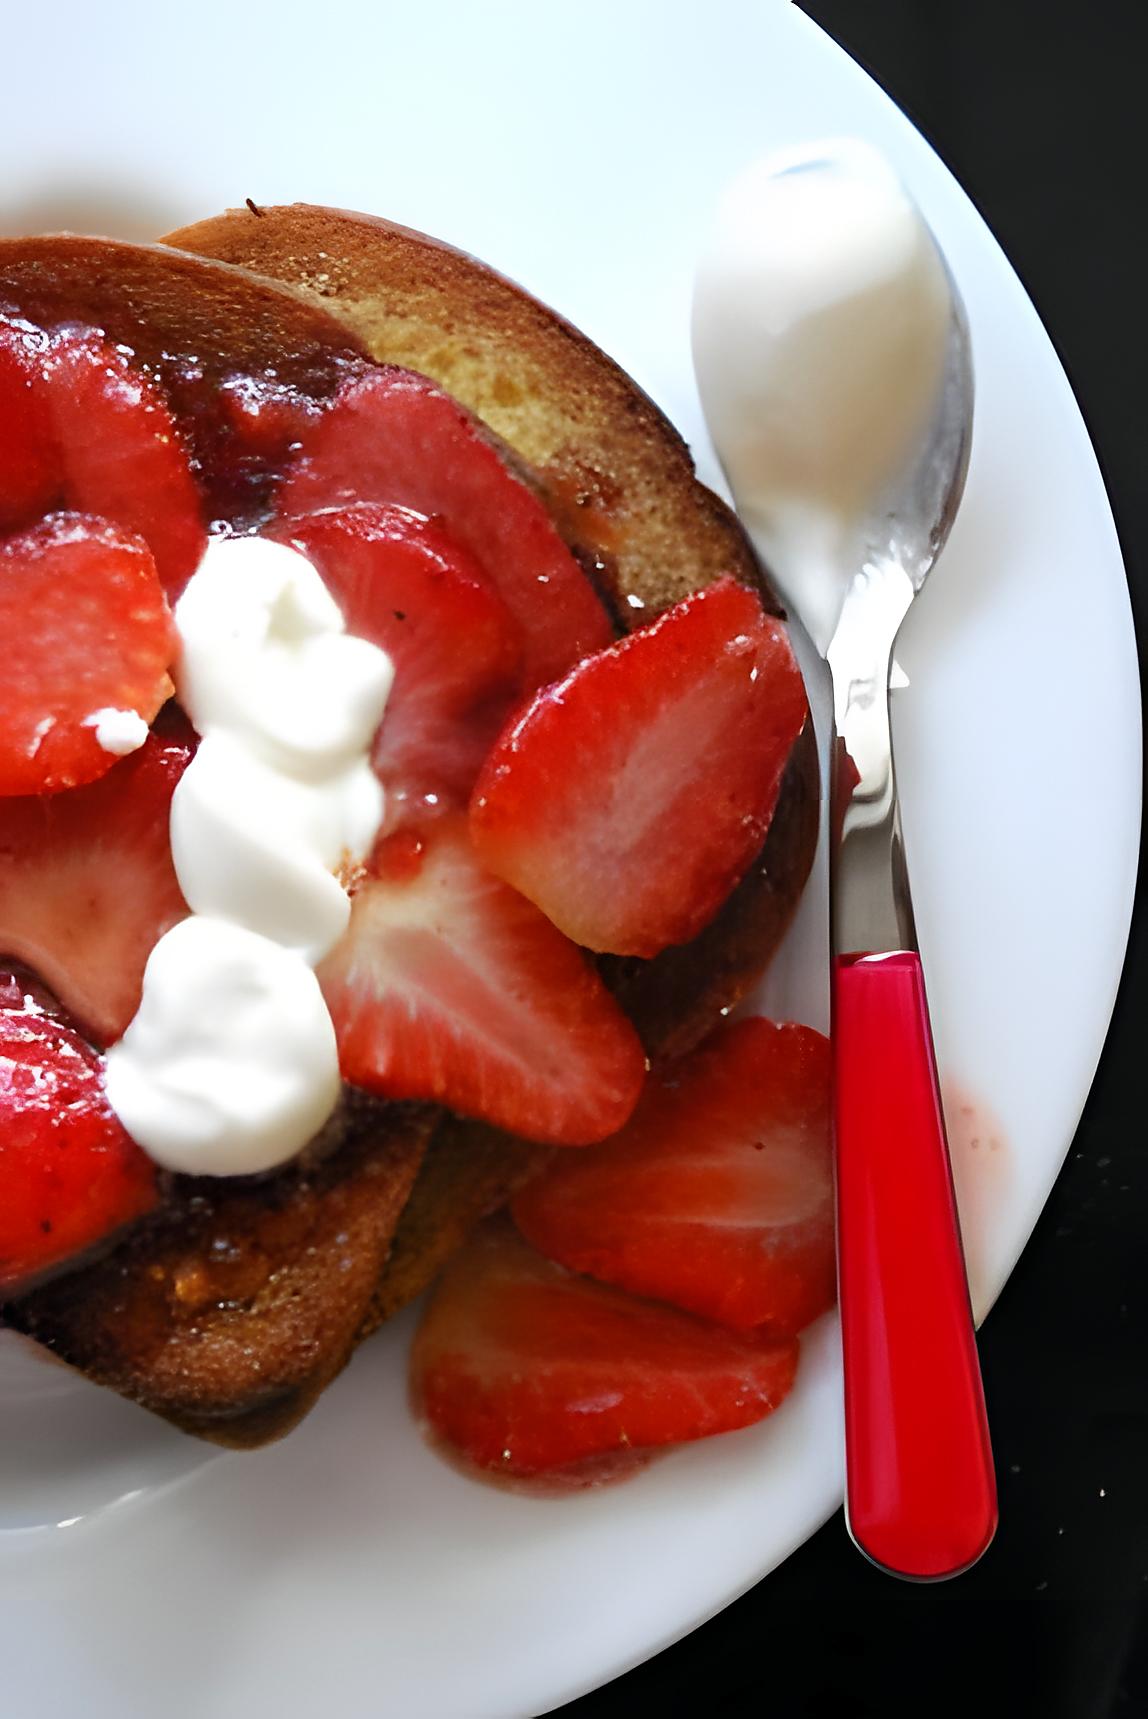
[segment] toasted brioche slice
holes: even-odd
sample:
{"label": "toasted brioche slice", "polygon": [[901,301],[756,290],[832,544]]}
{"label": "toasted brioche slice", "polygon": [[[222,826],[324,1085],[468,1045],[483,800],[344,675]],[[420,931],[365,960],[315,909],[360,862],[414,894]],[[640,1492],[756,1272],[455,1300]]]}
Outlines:
{"label": "toasted brioche slice", "polygon": [[177,1177],[170,1200],[106,1259],[53,1281],[9,1309],[12,1324],[84,1372],[192,1432],[237,1449],[261,1445],[293,1426],[347,1361],[369,1313],[400,1212],[410,1193],[434,1119],[430,1109],[363,1103],[338,1151],[311,1167],[296,1166],[261,1182]]}
{"label": "toasted brioche slice", "polygon": [[[359,347],[432,376],[479,414],[533,470],[573,548],[611,596],[622,624],[631,626],[727,571],[756,586],[775,613],[778,608],[733,513],[695,480],[688,450],[662,415],[613,362],[560,318],[483,265],[437,242],[385,222],[307,206],[232,213],[170,236],[168,243],[214,261],[235,284],[264,276],[263,289],[344,330],[333,369]],[[419,1292],[479,1216],[499,1205],[547,1156],[539,1148],[453,1117],[440,1121],[387,1255],[391,1223],[413,1180],[427,1123],[388,1108],[376,1143],[364,1137],[331,1159],[318,1177],[292,1170],[247,1190],[211,1191],[239,1253],[261,1249],[260,1218],[269,1209],[303,1210],[314,1235],[342,1235],[348,1210],[377,1224],[355,1229],[354,1258],[323,1248],[304,1265],[290,1223],[275,1238],[269,1288],[202,1306],[189,1319],[160,1283],[211,1284],[212,1222],[197,1223],[191,1196],[101,1261],[27,1297],[8,1313],[13,1322],[95,1377],[198,1434],[232,1445],[255,1445],[288,1429],[346,1360],[351,1346],[343,1316],[355,1304],[354,1334],[364,1335]],[[647,963],[606,961],[602,967],[655,1056],[682,1050],[699,1038],[763,971],[792,914],[813,857],[818,805],[816,751],[808,724],[792,757],[761,857],[710,927],[693,943]],[[175,255],[170,294],[178,302],[196,265]],[[306,1316],[293,1328],[283,1306],[302,1299]],[[0,303],[6,274],[0,246]]]}

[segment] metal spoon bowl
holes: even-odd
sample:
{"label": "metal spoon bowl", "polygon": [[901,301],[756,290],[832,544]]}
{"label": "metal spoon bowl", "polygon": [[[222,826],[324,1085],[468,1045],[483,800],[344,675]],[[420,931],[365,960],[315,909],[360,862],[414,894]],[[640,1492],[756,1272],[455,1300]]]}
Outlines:
{"label": "metal spoon bowl", "polygon": [[[916,947],[909,882],[905,862],[892,752],[888,696],[893,648],[902,623],[948,539],[963,493],[971,448],[974,401],[974,377],[967,315],[957,286],[945,264],[952,303],[945,367],[935,413],[920,449],[879,500],[862,526],[863,562],[846,593],[836,628],[825,654],[833,680],[836,753],[842,745],[860,779],[834,771],[832,828],[840,832],[834,855],[833,944],[837,953]],[[799,617],[803,612],[800,567],[780,570],[783,592]]]}

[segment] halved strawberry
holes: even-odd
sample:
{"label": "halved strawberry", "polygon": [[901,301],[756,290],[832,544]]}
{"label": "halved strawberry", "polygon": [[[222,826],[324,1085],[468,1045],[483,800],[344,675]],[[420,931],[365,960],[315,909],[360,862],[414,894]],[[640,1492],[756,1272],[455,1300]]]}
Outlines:
{"label": "halved strawberry", "polygon": [[489,868],[538,905],[572,940],[597,951],[651,957],[668,945],[688,942],[711,919],[759,850],[771,820],[784,766],[808,711],[803,684],[782,624],[765,615],[755,595],[727,577],[678,604],[654,623],[580,663],[561,682],[543,690],[501,736],[482,770],[471,803],[471,826],[476,849]]}
{"label": "halved strawberry", "polygon": [[99,782],[57,796],[0,799],[0,951],[26,964],[57,996],[95,1042],[105,1046],[119,1037],[138,1007],[145,962],[160,935],[188,913],[174,873],[168,836],[171,793],[195,750],[195,735],[177,710],[168,707],[143,746]]}
{"label": "halved strawberry", "polygon": [[614,635],[610,620],[583,571],[562,540],[544,503],[510,466],[488,432],[473,415],[423,376],[390,365],[367,370],[347,383],[303,439],[302,453],[278,497],[278,512],[292,516],[359,500],[395,503],[440,521],[447,533],[475,558],[523,629],[526,683],[531,689],[562,674],[581,657],[608,644]]}
{"label": "halved strawberry", "polygon": [[13,323],[0,317],[0,533],[38,518],[54,504],[58,492],[59,476],[46,401],[34,384],[36,347],[43,336],[26,324]]}
{"label": "halved strawberry", "polygon": [[501,1218],[483,1227],[449,1264],[424,1315],[411,1352],[412,1401],[432,1432],[467,1461],[506,1476],[527,1477],[566,1471],[571,1479],[596,1478],[601,1461],[733,1430],[759,1421],[779,1405],[793,1384],[798,1354],[796,1342],[737,1335],[679,1312],[576,1277],[531,1251]]}
{"label": "halved strawberry", "polygon": [[335,1025],[344,1078],[389,1098],[427,1098],[532,1139],[576,1146],[601,1139],[623,1124],[635,1105],[644,1075],[644,1056],[636,1034],[584,956],[530,904],[483,870],[470,847],[464,816],[448,814],[421,829],[400,832],[379,844],[370,875],[354,894],[349,931],[318,972]]}
{"label": "halved strawberry", "polygon": [[176,654],[177,634],[150,553],[144,543],[101,520],[78,514],[55,514],[31,530],[0,540],[0,636],[6,643],[6,664],[0,680],[0,796],[52,793],[96,780],[115,764],[120,753],[101,744],[100,713],[129,713],[148,725],[174,689],[168,671]]}
{"label": "halved strawberry", "polygon": [[10,476],[0,463],[0,515],[9,525],[30,524],[52,505],[100,516],[145,538],[168,596],[175,598],[196,566],[206,539],[200,499],[173,417],[158,390],[121,349],[105,340],[98,331],[65,326],[47,333],[8,320],[0,323],[7,351],[16,350],[28,389],[24,407],[34,415],[34,482],[22,467]]}
{"label": "halved strawberry", "polygon": [[564,1156],[518,1194],[513,1205],[514,1218],[527,1240],[547,1256],[573,1269],[745,1331],[764,1325],[781,1334],[795,1333],[833,1304],[835,1281],[833,1184],[830,1127],[830,1065],[828,1040],[808,1027],[750,1019],[720,1027],[697,1052],[652,1074],[630,1123],[615,1137],[590,1153]]}
{"label": "halved strawberry", "polygon": [[479,770],[521,686],[522,631],[475,561],[437,526],[401,507],[363,503],[280,522],[274,534],[296,545],[313,560],[342,609],[348,631],[385,648],[395,665],[394,683],[374,747],[373,763],[387,791],[386,828],[394,829],[431,796],[464,807]]}
{"label": "halved strawberry", "polygon": [[69,1027],[37,1009],[5,982],[0,1027],[0,1300],[150,1209],[157,1200],[155,1166],[127,1134],[109,1107],[104,1091],[102,1058]]}

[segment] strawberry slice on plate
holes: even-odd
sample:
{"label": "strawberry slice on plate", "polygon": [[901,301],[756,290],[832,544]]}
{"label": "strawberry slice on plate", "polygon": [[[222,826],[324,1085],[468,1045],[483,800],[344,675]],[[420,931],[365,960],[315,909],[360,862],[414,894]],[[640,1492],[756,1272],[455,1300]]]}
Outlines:
{"label": "strawberry slice on plate", "polygon": [[423,827],[400,831],[377,846],[369,874],[354,894],[349,930],[318,972],[335,1025],[344,1078],[389,1098],[429,1099],[532,1139],[554,1144],[581,1145],[601,1139],[622,1125],[634,1107],[644,1078],[645,1058],[636,1034],[586,958],[529,903],[483,869],[469,843],[465,816],[446,814]]}
{"label": "strawberry slice on plate", "polygon": [[744,1331],[765,1326],[780,1334],[795,1333],[832,1305],[835,1291],[834,1204],[830,1124],[830,1061],[828,1040],[810,1028],[754,1018],[722,1026],[693,1055],[652,1073],[632,1119],[616,1137],[589,1153],[563,1156],[518,1194],[512,1207],[516,1224],[533,1247],[570,1268]]}
{"label": "strawberry slice on plate", "polygon": [[385,649],[394,663],[395,679],[373,752],[373,763],[387,791],[386,828],[393,829],[429,802],[464,806],[479,770],[521,687],[522,634],[510,611],[471,556],[431,522],[401,507],[363,503],[279,522],[274,534],[299,548],[314,562],[342,610],[348,631]]}
{"label": "strawberry slice on plate", "polygon": [[476,561],[521,626],[525,643],[525,683],[530,690],[562,674],[581,657],[612,642],[611,621],[587,577],[563,541],[544,503],[516,472],[479,420],[425,377],[392,365],[369,369],[346,383],[320,418],[303,433],[301,452],[277,499],[279,514],[293,516],[356,501],[395,503],[434,520]]}
{"label": "strawberry slice on plate", "polygon": [[195,735],[179,712],[168,706],[142,747],[96,783],[55,796],[0,799],[0,947],[10,958],[24,963],[50,988],[95,1042],[105,1046],[120,1036],[138,1007],[145,961],[162,933],[188,913],[172,865],[169,835],[170,802],[175,785],[195,750]]}
{"label": "strawberry slice on plate", "polygon": [[501,1218],[484,1226],[446,1268],[422,1319],[411,1354],[412,1400],[428,1431],[468,1463],[513,1479],[543,1476],[582,1485],[629,1465],[654,1449],[741,1428],[759,1421],[779,1405],[793,1384],[798,1354],[796,1342],[741,1335],[574,1275],[534,1253]]}
{"label": "strawberry slice on plate", "polygon": [[669,945],[687,942],[709,922],[759,851],[774,811],[784,766],[808,712],[803,683],[782,624],[766,615],[753,593],[727,577],[683,601],[648,626],[578,664],[562,681],[541,691],[499,738],[479,777],[470,807],[475,848],[488,867],[539,906],[573,940],[596,951],[650,957]]}
{"label": "strawberry slice on plate", "polygon": [[0,1004],[0,1291],[1,1297],[21,1288],[151,1209],[157,1200],[155,1166],[127,1134],[109,1107],[104,1091],[102,1058],[70,1028],[44,1012],[5,973]]}
{"label": "strawberry slice on plate", "polygon": [[[146,544],[101,520],[78,514],[55,514],[31,530],[0,540],[0,633],[9,654],[0,684],[0,796],[52,793],[86,783],[106,773],[133,743],[132,725],[142,734],[174,689],[168,672],[176,652],[178,636]],[[100,718],[108,719],[110,739]]]}
{"label": "strawberry slice on plate", "polygon": [[18,420],[33,431],[21,458],[11,461],[11,445],[22,440],[15,430],[0,433],[0,520],[7,525],[30,524],[51,506],[93,514],[141,536],[149,546],[168,596],[177,596],[198,562],[206,539],[200,499],[176,425],[160,392],[119,347],[108,342],[96,331],[65,326],[49,333],[0,317],[0,424],[14,392],[21,405]]}

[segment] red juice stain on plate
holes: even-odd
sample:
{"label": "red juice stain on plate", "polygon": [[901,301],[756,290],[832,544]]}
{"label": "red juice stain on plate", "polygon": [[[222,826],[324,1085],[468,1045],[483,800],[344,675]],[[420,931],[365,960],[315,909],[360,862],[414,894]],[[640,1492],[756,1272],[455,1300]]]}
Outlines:
{"label": "red juice stain on plate", "polygon": [[979,1308],[991,1254],[989,1241],[1012,1180],[1013,1162],[1001,1126],[987,1106],[960,1082],[946,1078],[942,1083],[942,1101],[972,1301]]}

